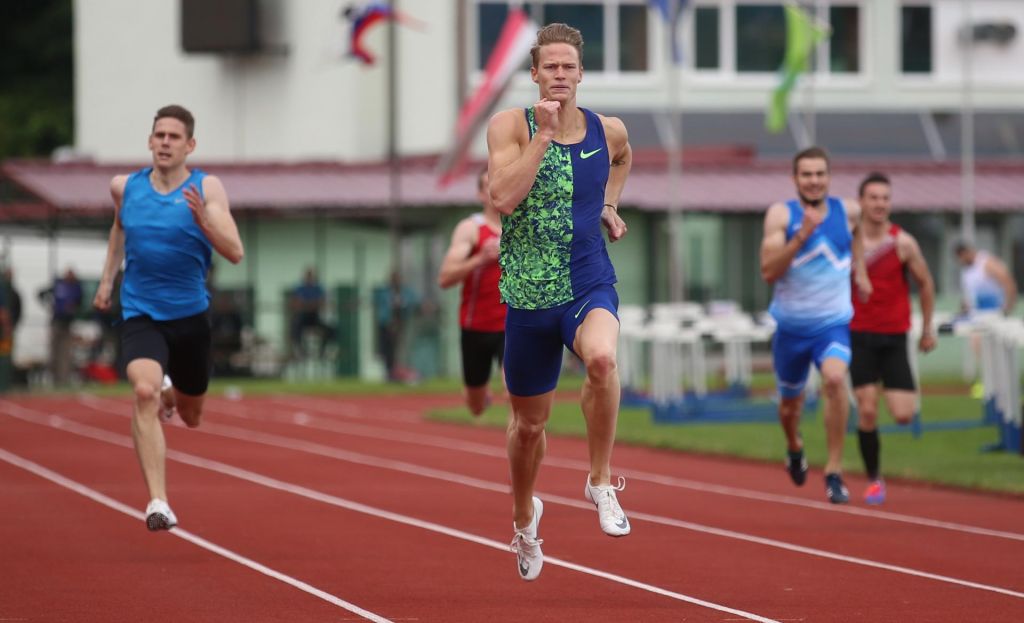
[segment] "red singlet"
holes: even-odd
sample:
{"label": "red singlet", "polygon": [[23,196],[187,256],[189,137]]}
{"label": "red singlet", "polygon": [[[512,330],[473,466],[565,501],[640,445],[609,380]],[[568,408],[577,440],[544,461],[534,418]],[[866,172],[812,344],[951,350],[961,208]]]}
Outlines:
{"label": "red singlet", "polygon": [[855,285],[852,289],[854,315],[850,325],[850,331],[857,331],[890,334],[906,333],[911,327],[911,313],[909,295],[909,287],[906,268],[900,260],[897,250],[897,237],[900,230],[899,226],[892,224],[886,240],[864,257],[872,287],[872,295],[866,303],[861,301]]}
{"label": "red singlet", "polygon": [[[505,330],[506,305],[500,302],[500,295],[498,287],[501,271],[498,261],[480,267],[471,272],[463,282],[460,311],[460,325],[463,329],[486,332],[497,332]],[[478,224],[478,241],[471,252],[471,256],[477,254],[489,239],[500,237],[488,225],[482,214],[478,214],[473,216]]]}

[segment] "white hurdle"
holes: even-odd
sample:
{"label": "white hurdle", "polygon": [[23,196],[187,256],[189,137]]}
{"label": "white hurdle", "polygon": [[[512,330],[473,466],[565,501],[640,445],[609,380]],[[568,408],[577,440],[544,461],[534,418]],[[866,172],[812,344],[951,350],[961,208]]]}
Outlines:
{"label": "white hurdle", "polygon": [[646,310],[640,306],[621,305],[618,311],[620,326],[617,354],[617,362],[621,387],[626,391],[637,392],[644,382],[645,373],[643,361],[644,347],[644,326],[646,322]]}
{"label": "white hurdle", "polygon": [[726,377],[730,387],[749,387],[752,381],[753,368],[751,350],[752,342],[769,340],[775,327],[758,325],[749,315],[740,311],[734,304],[725,313],[720,303],[716,315],[705,315],[701,306],[695,303],[659,303],[651,306],[650,320],[641,308],[623,306],[620,310],[619,374],[624,390],[638,393],[644,377],[644,351],[646,346],[650,398],[659,405],[680,404],[690,395],[701,400],[708,395],[708,368],[706,338],[722,344]]}
{"label": "white hurdle", "polygon": [[984,388],[984,398],[987,416],[991,407],[993,416],[1000,428],[1000,444],[995,448],[1021,452],[1021,438],[1022,418],[1021,403],[1020,352],[1024,345],[1024,322],[1016,318],[1005,318],[999,313],[977,314],[968,321],[961,321],[954,326],[954,333],[969,339],[976,335],[980,340],[981,378]]}

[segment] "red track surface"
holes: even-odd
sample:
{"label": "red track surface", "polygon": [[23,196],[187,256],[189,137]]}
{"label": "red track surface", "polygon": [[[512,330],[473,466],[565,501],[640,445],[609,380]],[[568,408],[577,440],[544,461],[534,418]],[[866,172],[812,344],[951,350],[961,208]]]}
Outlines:
{"label": "red track surface", "polygon": [[[1023,621],[1024,609],[1024,500],[890,483],[890,501],[882,510],[855,503],[838,509],[825,503],[819,474],[812,473],[808,486],[795,490],[780,467],[618,446],[614,464],[629,482],[620,499],[633,523],[633,535],[617,540],[601,534],[593,508],[581,498],[587,448],[582,440],[552,437],[537,489],[546,504],[541,529],[547,565],[537,583],[522,583],[507,547],[512,530],[503,432],[422,421],[421,410],[452,398],[258,398],[233,402],[212,398],[200,430],[168,425],[168,486],[181,526],[171,533],[148,534],[140,517],[147,498],[131,444],[128,401],[87,397],[0,400],[0,621],[330,621],[365,620],[470,622],[615,621]],[[855,500],[865,483],[851,479]],[[229,549],[235,559],[210,550]]]}

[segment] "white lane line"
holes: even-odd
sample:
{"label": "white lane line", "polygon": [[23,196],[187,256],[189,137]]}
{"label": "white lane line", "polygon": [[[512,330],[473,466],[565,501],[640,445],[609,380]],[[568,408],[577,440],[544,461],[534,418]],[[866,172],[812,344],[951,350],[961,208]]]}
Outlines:
{"label": "white lane line", "polygon": [[[223,437],[308,453],[366,466],[394,471],[419,477],[429,478],[507,495],[508,485],[410,463],[361,454],[311,442],[224,425],[205,425],[195,431]],[[747,542],[806,555],[908,575],[1024,599],[1024,593],[1008,589],[906,567],[799,545],[782,541],[653,514],[630,511],[630,517],[661,525]],[[118,435],[69,420],[52,414],[49,419],[57,418],[63,422],[46,424],[95,438],[103,437],[105,442]],[[583,501],[554,494],[537,493],[543,500],[565,506],[591,511],[594,505]],[[34,421],[36,416],[29,416],[26,421]]]}
{"label": "white lane line", "polygon": [[405,408],[389,408],[384,412],[377,412],[367,415],[365,405],[341,400],[327,400],[305,396],[270,396],[269,401],[277,405],[293,409],[309,408],[313,410],[319,410],[330,409],[334,414],[353,419],[402,422],[417,422],[421,420],[421,413]]}
{"label": "white lane line", "polygon": [[[217,461],[178,451],[167,450],[167,459],[215,472],[266,487],[359,513],[463,540],[505,552],[509,549],[507,544],[453,528],[378,508],[328,494],[306,487],[283,481]],[[627,586],[695,605],[765,623],[779,623],[772,619],[687,595],[621,576],[545,555],[544,562]],[[3,400],[0,404],[8,416],[35,424],[44,425],[81,436],[128,448],[133,448],[132,438],[75,422],[53,413],[47,416],[25,413],[28,409],[19,407],[20,413],[14,413]],[[0,453],[8,454],[1,449]]]}
{"label": "white lane line", "polygon": [[[670,487],[766,502],[783,504],[867,518],[884,520],[957,532],[1024,542],[1024,534],[874,509],[836,505],[787,496],[681,478],[627,468],[618,471],[628,478]],[[506,448],[421,433],[413,433],[339,421],[326,417],[313,416],[301,411],[294,412],[292,416],[254,416],[251,411],[240,409],[226,409],[223,405],[213,408],[207,407],[207,411],[258,421],[275,421],[312,429],[368,438],[400,442],[465,452],[507,461]],[[543,465],[578,471],[589,471],[590,466],[587,462],[546,455]],[[82,400],[85,404],[98,399],[90,398]]]}
{"label": "white lane line", "polygon": [[[228,559],[252,570],[277,580],[375,623],[392,623],[389,619],[385,618],[329,593],[207,540],[181,528],[175,528],[168,533],[189,542],[201,548]],[[142,512],[43,466],[0,448],[0,459],[12,465],[32,473],[55,484],[70,490],[109,508],[141,521],[146,520]]]}

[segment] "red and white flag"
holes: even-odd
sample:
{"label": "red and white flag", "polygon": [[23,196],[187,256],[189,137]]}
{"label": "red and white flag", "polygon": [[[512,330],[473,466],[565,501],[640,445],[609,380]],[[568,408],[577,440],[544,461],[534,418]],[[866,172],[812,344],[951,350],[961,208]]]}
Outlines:
{"label": "red and white flag", "polygon": [[465,172],[467,156],[471,143],[490,116],[532,47],[538,28],[521,8],[511,8],[498,39],[485,67],[483,81],[462,107],[457,120],[454,141],[451,147],[438,164],[439,184],[444,187]]}

